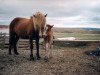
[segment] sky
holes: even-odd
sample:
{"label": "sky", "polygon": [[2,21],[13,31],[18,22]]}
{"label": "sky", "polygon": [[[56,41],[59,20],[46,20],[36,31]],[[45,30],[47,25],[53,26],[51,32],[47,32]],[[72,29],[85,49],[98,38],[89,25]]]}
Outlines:
{"label": "sky", "polygon": [[0,25],[9,25],[12,20],[16,17],[21,17],[28,18],[34,14],[35,12],[39,11],[43,13],[44,14],[48,14],[46,20],[47,18],[47,24],[50,24],[55,26],[56,27],[63,27],[72,28],[83,27],[100,28],[100,0],[0,0]]}

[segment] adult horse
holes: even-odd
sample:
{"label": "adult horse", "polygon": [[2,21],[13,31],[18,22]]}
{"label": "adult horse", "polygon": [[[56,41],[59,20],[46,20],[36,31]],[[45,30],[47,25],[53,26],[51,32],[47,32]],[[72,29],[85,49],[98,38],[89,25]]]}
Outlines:
{"label": "adult horse", "polygon": [[46,24],[46,18],[47,14],[45,15],[40,12],[36,12],[33,16],[30,17],[30,19],[22,18],[18,17],[12,20],[9,27],[9,54],[12,54],[11,51],[12,48],[14,48],[14,52],[17,56],[19,53],[17,51],[17,46],[16,48],[17,41],[20,39],[18,38],[29,39],[30,45],[30,60],[34,60],[33,53],[33,40],[36,40],[36,47],[37,51],[36,56],[37,54],[37,59],[40,59],[39,50],[39,40],[40,34],[39,36],[40,32],[42,37],[43,36],[45,24]]}

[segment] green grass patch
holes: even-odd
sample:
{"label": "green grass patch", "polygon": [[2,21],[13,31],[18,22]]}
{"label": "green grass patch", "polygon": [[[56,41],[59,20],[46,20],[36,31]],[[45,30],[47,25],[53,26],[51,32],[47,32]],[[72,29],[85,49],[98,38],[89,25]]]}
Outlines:
{"label": "green grass patch", "polygon": [[74,37],[81,40],[100,40],[100,34],[76,34],[64,33],[57,33],[53,35],[55,35],[55,39],[56,38],[69,37]]}

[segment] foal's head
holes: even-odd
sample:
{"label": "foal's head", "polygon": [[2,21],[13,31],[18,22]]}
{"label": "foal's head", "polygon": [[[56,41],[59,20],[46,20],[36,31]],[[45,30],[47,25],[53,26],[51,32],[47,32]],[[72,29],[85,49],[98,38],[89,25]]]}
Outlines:
{"label": "foal's head", "polygon": [[47,25],[46,24],[47,30],[51,30],[52,29],[54,25],[50,25],[48,24]]}
{"label": "foal's head", "polygon": [[47,24],[45,29],[46,33],[47,36],[47,34],[52,32],[52,29],[54,25],[51,25]]}

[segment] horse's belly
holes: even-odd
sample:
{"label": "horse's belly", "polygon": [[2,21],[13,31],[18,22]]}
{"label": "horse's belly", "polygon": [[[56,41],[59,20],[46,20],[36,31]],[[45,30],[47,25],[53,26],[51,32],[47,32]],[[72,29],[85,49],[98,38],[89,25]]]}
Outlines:
{"label": "horse's belly", "polygon": [[20,32],[20,34],[18,34],[19,37],[23,39],[28,39],[29,37],[29,35],[25,32]]}
{"label": "horse's belly", "polygon": [[[23,39],[29,39],[29,34],[20,34],[19,37]],[[32,36],[33,39],[36,39],[34,38],[36,37]]]}
{"label": "horse's belly", "polygon": [[25,36],[20,36],[20,38],[25,39],[29,39],[29,36],[27,36],[23,35]]}
{"label": "horse's belly", "polygon": [[[32,33],[31,34],[28,34],[27,30],[20,30],[15,33],[21,38],[23,39],[29,39],[29,35],[32,35],[33,38],[35,38],[35,36],[34,35],[32,35]],[[34,34],[35,34],[35,33]]]}

